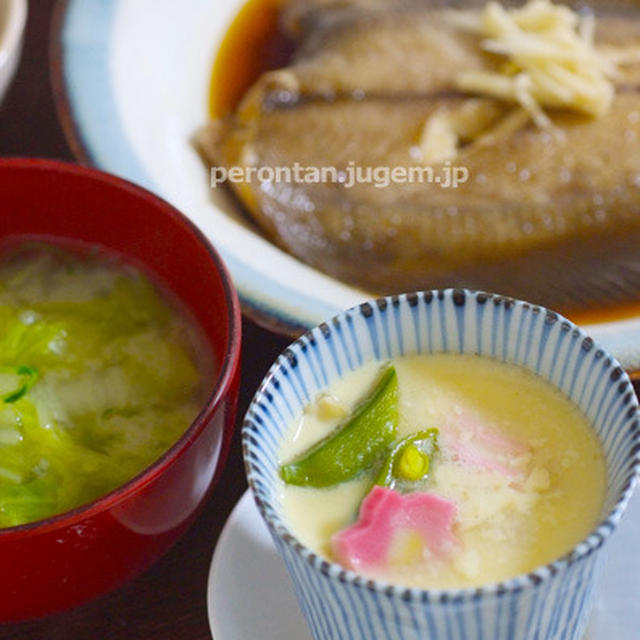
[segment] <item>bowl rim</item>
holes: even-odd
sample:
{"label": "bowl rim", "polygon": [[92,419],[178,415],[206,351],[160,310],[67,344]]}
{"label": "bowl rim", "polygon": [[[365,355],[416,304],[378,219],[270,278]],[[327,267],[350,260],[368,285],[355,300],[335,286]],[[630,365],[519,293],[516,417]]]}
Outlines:
{"label": "bowl rim", "polygon": [[0,33],[0,69],[4,66],[13,52],[19,47],[26,24],[28,9],[28,5],[27,0],[7,0],[6,5],[6,20]]}
{"label": "bowl rim", "polygon": [[361,311],[369,314],[374,306],[383,314],[413,296],[443,300],[457,296],[484,296],[484,302],[492,300],[495,304],[513,308],[518,306],[532,313],[541,313],[567,324],[579,339],[589,341],[591,348],[598,350],[611,362],[611,370],[617,369],[621,372],[617,380],[619,384],[625,382],[633,392],[633,386],[627,373],[617,360],[578,326],[560,314],[545,307],[499,294],[460,288],[428,290],[378,297],[349,308],[306,332],[284,349],[269,369],[251,401],[242,424],[242,449],[247,480],[257,506],[273,537],[277,538],[297,556],[327,578],[378,593],[382,596],[401,598],[408,602],[468,602],[483,597],[499,597],[520,592],[526,588],[536,588],[552,579],[555,575],[589,556],[604,544],[616,528],[640,479],[640,406],[635,391],[630,400],[635,416],[635,425],[631,447],[625,460],[632,462],[624,476],[623,488],[608,514],[601,515],[596,525],[564,555],[529,571],[499,582],[485,583],[478,586],[454,588],[419,588],[367,577],[321,556],[301,542],[278,515],[273,507],[269,507],[260,497],[254,475],[255,466],[248,453],[250,440],[255,429],[254,410],[268,391],[276,396],[279,392],[271,383],[281,374],[286,363],[291,363],[292,357],[306,357],[305,351],[313,348],[314,332],[323,330],[323,326],[333,326],[342,322],[351,314]]}
{"label": "bowl rim", "polygon": [[[145,189],[124,179],[100,170],[57,160],[18,157],[14,158],[0,158],[0,170],[7,169],[52,172],[79,177],[88,181],[100,183],[124,192],[133,199],[146,201],[171,219],[188,234],[192,235],[205,249],[221,280],[229,329],[218,372],[211,390],[202,404],[201,410],[178,440],[158,458],[125,483],[90,502],[47,518],[24,524],[0,529],[0,543],[5,540],[42,534],[67,527],[112,509],[150,483],[168,469],[199,436],[208,422],[212,419],[231,387],[240,365],[242,322],[239,300],[226,266],[211,243],[188,218],[165,200]],[[216,470],[217,476],[224,464],[232,429],[227,429],[228,433],[223,432],[222,446]]]}

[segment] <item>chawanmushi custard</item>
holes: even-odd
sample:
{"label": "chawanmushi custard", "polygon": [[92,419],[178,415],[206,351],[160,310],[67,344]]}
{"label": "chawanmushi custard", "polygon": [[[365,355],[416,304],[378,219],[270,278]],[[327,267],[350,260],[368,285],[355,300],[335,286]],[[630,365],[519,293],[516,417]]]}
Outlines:
{"label": "chawanmushi custard", "polygon": [[588,534],[600,517],[607,482],[603,451],[585,415],[565,396],[540,377],[515,365],[473,355],[438,354],[398,357],[388,364],[372,363],[340,379],[310,405],[292,426],[281,450],[282,493],[286,518],[299,540],[319,554],[370,577],[423,588],[457,588],[505,580],[560,557]]}

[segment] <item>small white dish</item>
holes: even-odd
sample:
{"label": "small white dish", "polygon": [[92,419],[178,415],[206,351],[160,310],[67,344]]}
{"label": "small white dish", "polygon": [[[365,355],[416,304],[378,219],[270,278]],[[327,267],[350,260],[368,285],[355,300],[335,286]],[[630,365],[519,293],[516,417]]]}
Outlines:
{"label": "small white dish", "polygon": [[214,554],[208,581],[208,613],[212,636],[218,640],[311,640],[311,636],[299,608],[286,570],[277,554],[269,533],[259,514],[250,491],[246,491],[229,518],[221,535]]}
{"label": "small white dish", "polygon": [[[209,576],[207,598],[209,619],[212,636],[217,640],[311,640],[311,635],[299,610],[288,575],[277,553],[251,494],[248,490],[236,506],[228,520],[215,550]],[[640,538],[640,493],[636,493],[632,498],[624,518],[609,548],[609,556],[600,585],[600,591],[585,640],[637,640],[640,626],[640,554],[637,549]]]}
{"label": "small white dish", "polygon": [[17,68],[21,53],[23,36],[27,15],[27,0],[0,0],[0,102],[4,96]]}

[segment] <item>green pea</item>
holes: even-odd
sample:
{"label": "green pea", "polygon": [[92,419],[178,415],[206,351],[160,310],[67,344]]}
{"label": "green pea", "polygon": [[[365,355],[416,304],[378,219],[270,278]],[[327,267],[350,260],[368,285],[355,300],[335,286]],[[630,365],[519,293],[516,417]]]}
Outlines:
{"label": "green pea", "polygon": [[413,444],[409,444],[403,451],[398,462],[398,474],[401,478],[412,481],[417,481],[424,477],[429,468],[429,459],[428,455],[422,452]]}
{"label": "green pea", "polygon": [[427,479],[431,465],[431,459],[437,448],[438,429],[429,429],[408,436],[396,443],[385,460],[376,480],[376,484],[383,486],[405,490],[412,489],[410,485]]}

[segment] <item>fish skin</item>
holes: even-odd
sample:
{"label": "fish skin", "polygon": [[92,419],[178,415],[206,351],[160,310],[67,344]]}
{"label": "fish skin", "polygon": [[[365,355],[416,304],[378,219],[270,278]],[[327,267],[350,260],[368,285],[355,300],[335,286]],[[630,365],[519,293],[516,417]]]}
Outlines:
{"label": "fish skin", "polygon": [[[435,184],[403,184],[381,188],[360,184],[349,190],[338,184],[233,184],[238,196],[265,234],[292,255],[336,278],[376,294],[438,287],[459,286],[496,291],[554,307],[616,304],[640,289],[640,122],[628,115],[640,112],[640,95],[632,79],[616,96],[611,113],[601,121],[563,112],[552,112],[553,122],[566,134],[561,139],[530,125],[490,143],[462,146],[454,164],[469,169],[470,180],[454,190]],[[424,123],[433,113],[458,109],[465,99],[446,83],[460,67],[450,65],[455,56],[439,55],[437,81],[425,71],[423,84],[398,81],[391,92],[378,85],[377,70],[364,72],[355,58],[349,58],[354,85],[331,85],[339,75],[345,83],[348,73],[335,74],[328,86],[300,82],[302,66],[316,64],[312,55],[286,68],[288,89],[268,85],[273,76],[264,76],[247,95],[236,113],[216,125],[215,133],[206,139],[206,154],[215,165],[252,167],[331,166],[344,170],[351,162],[363,167],[393,166],[408,167],[418,164],[412,154]],[[600,21],[599,32],[604,40],[619,41],[615,33],[640,37],[639,23],[620,26]],[[477,52],[469,56],[483,66],[483,54]],[[358,99],[353,97],[353,87],[363,90]],[[399,23],[383,23],[383,30]],[[375,37],[364,48],[375,47]]]}
{"label": "fish skin", "polygon": [[[405,11],[423,12],[438,9],[482,9],[488,0],[289,0],[282,6],[281,27],[291,38],[302,40],[315,30],[325,29],[338,22],[349,20],[355,20],[364,15],[379,14],[388,14],[392,12]],[[595,0],[587,4],[589,8],[599,11],[621,12],[627,10],[633,12],[637,10],[637,0]],[[584,11],[586,5],[580,1],[563,3],[578,11]],[[516,7],[523,4],[522,0],[503,0],[501,5]]]}
{"label": "fish skin", "polygon": [[[354,97],[360,99],[392,95],[398,97],[430,94],[453,90],[453,77],[457,71],[492,71],[501,58],[481,51],[478,46],[478,36],[453,25],[452,10],[421,10],[396,8],[392,11],[358,11],[338,19],[317,19],[317,25],[302,42],[284,74],[279,70],[266,74],[254,88],[252,101],[258,93],[264,104],[278,107],[278,96],[282,107],[313,97],[329,100],[341,97]],[[640,19],[630,20],[624,15],[610,15],[596,24],[596,40],[602,46],[618,46],[621,41],[640,49]],[[616,83],[620,86],[640,86],[640,65],[621,67]],[[332,15],[340,11],[323,10],[323,14]]]}
{"label": "fish skin", "polygon": [[317,20],[317,24],[300,43],[291,64],[287,67],[284,74],[279,70],[265,74],[258,82],[249,98],[250,103],[258,95],[265,105],[284,94],[289,105],[303,97],[320,97],[329,101],[341,96],[388,96],[428,94],[452,89],[452,69],[488,70],[496,57],[479,50],[477,37],[458,29],[446,28],[448,11],[417,11],[396,9],[388,12],[356,11],[343,15],[341,11],[323,11],[332,15],[339,13],[340,18]]}

